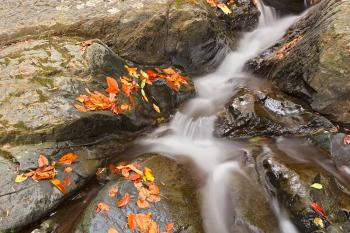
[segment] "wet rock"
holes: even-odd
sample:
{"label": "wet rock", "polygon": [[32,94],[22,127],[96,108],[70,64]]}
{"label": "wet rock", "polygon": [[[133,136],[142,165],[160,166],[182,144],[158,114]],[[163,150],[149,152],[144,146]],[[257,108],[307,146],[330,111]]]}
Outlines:
{"label": "wet rock", "polygon": [[271,7],[275,8],[277,12],[281,15],[299,14],[309,7],[314,5],[320,2],[320,0],[263,0],[264,4]]}
{"label": "wet rock", "polygon": [[[114,227],[119,232],[133,232],[126,226],[128,213],[151,213],[153,218],[157,223],[161,231],[165,231],[165,225],[169,223],[174,223],[174,232],[202,232],[200,215],[197,203],[197,196],[193,182],[187,171],[173,160],[159,155],[153,155],[147,154],[140,157],[134,161],[152,169],[156,184],[159,186],[161,193],[161,201],[156,203],[151,203],[151,208],[141,209],[137,207],[136,202],[138,194],[133,182],[125,180],[124,178],[119,178],[107,184],[99,193],[94,200],[90,203],[82,217],[78,223],[75,232],[82,232],[86,233],[93,232],[106,232],[110,227]],[[116,203],[127,191],[131,196],[131,201],[126,207],[122,208],[115,207]],[[110,206],[110,210],[105,213],[96,213],[96,207],[99,202],[104,202]],[[117,186],[119,190],[117,197],[112,198],[108,196],[110,189]]]}
{"label": "wet rock", "polygon": [[348,145],[344,144],[344,139],[346,135],[342,133],[338,133],[338,134],[332,136],[331,141],[331,154],[336,165],[339,169],[348,174],[350,174],[350,157],[349,159],[350,151],[350,145]]}
{"label": "wet rock", "polygon": [[[319,167],[314,163],[297,163],[283,155],[287,151],[279,150],[274,150],[274,155],[262,157],[258,163],[257,168],[261,178],[262,182],[266,182],[265,187],[272,197],[275,197],[286,211],[291,220],[299,230],[301,232],[349,232],[345,230],[349,224],[350,197],[342,191],[341,187],[334,177]],[[311,208],[310,203],[315,202],[324,209],[327,217],[323,217]],[[299,142],[293,146],[295,146],[294,150],[301,152],[306,146]],[[315,183],[322,183],[322,189],[314,189],[309,186]],[[306,153],[304,157],[323,154],[318,151],[314,150],[314,154]],[[315,224],[314,218],[321,218],[323,226]],[[305,151],[311,151],[306,149]]]}
{"label": "wet rock", "polygon": [[[233,11],[232,15],[224,15],[220,10],[212,8],[203,0],[186,1],[178,0],[141,0],[117,1],[85,0],[78,3],[72,0],[61,2],[54,1],[44,4],[31,0],[25,3],[19,0],[9,1],[0,12],[0,16],[6,19],[0,27],[2,41],[0,44],[9,42],[20,37],[25,38],[33,32],[61,35],[61,34],[82,36],[88,39],[97,38],[109,45],[116,53],[122,57],[139,64],[156,65],[174,65],[182,68],[189,73],[203,73],[218,65],[230,48],[235,47],[241,34],[254,28],[257,24],[259,13],[252,0],[245,0],[235,1],[231,7]],[[30,4],[30,9],[23,18],[13,13],[13,9],[19,12],[26,10]]]}
{"label": "wet rock", "polygon": [[301,105],[296,103],[289,97],[279,92],[274,90],[256,91],[248,89],[241,89],[233,96],[231,100],[226,106],[224,111],[220,113],[216,122],[215,134],[220,137],[240,138],[265,135],[295,135],[302,136],[320,133],[326,131],[333,132],[337,129],[325,118],[305,109]]}
{"label": "wet rock", "polygon": [[[126,72],[124,67],[127,63],[100,41],[96,40],[88,47],[82,56],[79,44],[83,38],[59,37],[53,37],[49,39],[23,41],[12,44],[0,50],[0,64],[2,71],[0,75],[0,146],[0,170],[2,175],[0,181],[1,188],[0,201],[0,231],[4,232],[21,229],[23,226],[36,220],[50,211],[89,180],[95,173],[98,166],[108,157],[114,156],[124,149],[125,144],[132,140],[139,131],[157,123],[158,118],[166,120],[179,104],[194,94],[194,89],[191,81],[177,92],[171,89],[166,82],[158,83],[159,79],[148,91],[153,95],[153,101],[158,103],[162,110],[160,114],[154,111],[151,104],[142,101],[140,92],[136,96],[136,106],[132,111],[117,115],[107,111],[81,112],[73,107],[76,97],[84,93],[86,88],[103,92],[106,88],[105,80],[106,76],[118,77]],[[19,184],[14,182],[17,173],[36,168],[39,154],[46,154],[51,161],[56,161],[65,153],[73,151],[79,155],[79,162],[73,166],[72,183],[68,189],[68,193],[64,195],[46,180],[38,183],[28,180]],[[57,166],[59,180],[66,178],[62,167]]]}
{"label": "wet rock", "polygon": [[[350,54],[349,51],[349,26],[350,6],[349,1],[325,0],[318,4],[289,29],[287,35],[277,44],[248,63],[248,67],[253,70],[262,77],[272,80],[283,91],[307,101],[315,111],[319,112],[331,120],[345,125],[350,123],[350,101],[349,97],[350,87],[348,84]],[[295,43],[283,52],[278,54],[282,47],[293,40]]]}

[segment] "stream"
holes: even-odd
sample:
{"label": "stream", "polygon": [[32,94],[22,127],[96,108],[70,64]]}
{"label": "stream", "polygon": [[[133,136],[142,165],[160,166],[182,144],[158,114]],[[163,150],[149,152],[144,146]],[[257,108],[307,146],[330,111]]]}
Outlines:
{"label": "stream", "polygon": [[[246,197],[245,203],[255,195],[257,199],[266,197],[267,203],[277,221],[279,232],[286,233],[295,233],[299,232],[291,220],[284,206],[277,198],[277,194],[263,186],[268,186],[269,181],[256,179],[257,174],[269,159],[276,157],[285,162],[288,166],[295,167],[300,170],[319,169],[334,177],[346,187],[349,183],[349,178],[348,174],[337,171],[331,159],[321,150],[309,144],[306,138],[297,139],[284,137],[270,138],[264,138],[253,144],[248,140],[231,140],[218,138],[213,135],[217,114],[225,105],[239,88],[248,87],[255,90],[259,90],[267,84],[258,80],[250,74],[244,72],[244,66],[246,62],[276,43],[283,36],[287,29],[301,16],[291,16],[279,18],[273,9],[264,5],[258,0],[258,7],[261,13],[258,26],[255,30],[244,35],[237,50],[229,53],[216,71],[202,77],[198,77],[194,80],[197,93],[196,97],[187,102],[173,117],[170,123],[162,125],[150,133],[135,141],[125,155],[148,152],[164,154],[182,163],[191,164],[193,175],[198,178],[198,185],[201,192],[201,208],[205,233],[260,232],[242,218],[242,198]],[[99,188],[94,179],[81,194],[82,198],[68,200],[68,204],[61,206],[53,216],[62,225],[72,225],[86,205],[96,194]],[[62,227],[59,233],[70,232],[70,227]],[[73,217],[67,218],[74,209],[79,209]],[[246,161],[247,158],[254,158],[256,162]],[[248,204],[254,205],[254,201]]]}

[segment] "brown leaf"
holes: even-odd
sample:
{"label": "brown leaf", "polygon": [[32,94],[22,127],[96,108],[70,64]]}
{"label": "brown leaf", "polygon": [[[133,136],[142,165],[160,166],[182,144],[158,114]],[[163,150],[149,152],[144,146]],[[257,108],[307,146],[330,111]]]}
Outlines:
{"label": "brown leaf", "polygon": [[64,155],[59,159],[58,163],[62,164],[66,164],[69,165],[73,163],[78,157],[78,155],[72,152],[70,153],[68,153]]}
{"label": "brown leaf", "polygon": [[[56,172],[53,166],[46,166],[48,167],[38,168],[33,172],[31,178],[35,181],[51,179],[55,178]],[[28,172],[28,176],[30,175]]]}
{"label": "brown leaf", "polygon": [[44,155],[40,155],[38,159],[38,167],[41,168],[45,166],[48,166],[49,165],[49,161],[48,160]]}
{"label": "brown leaf", "polygon": [[62,192],[62,193],[66,193],[66,190],[64,186],[61,182],[61,181],[57,179],[54,179],[49,181],[54,185],[56,185],[54,186]]}
{"label": "brown leaf", "polygon": [[108,229],[108,233],[118,233],[118,231],[114,228],[112,227]]}
{"label": "brown leaf", "polygon": [[125,207],[130,201],[130,195],[129,193],[125,193],[125,195],[118,201],[117,206],[117,207],[121,208],[119,207]]}
{"label": "brown leaf", "polygon": [[149,190],[151,194],[158,195],[160,194],[160,190],[158,186],[154,183],[150,183],[148,186]]}
{"label": "brown leaf", "polygon": [[109,192],[109,197],[115,197],[117,195],[118,191],[118,187],[113,187]]}

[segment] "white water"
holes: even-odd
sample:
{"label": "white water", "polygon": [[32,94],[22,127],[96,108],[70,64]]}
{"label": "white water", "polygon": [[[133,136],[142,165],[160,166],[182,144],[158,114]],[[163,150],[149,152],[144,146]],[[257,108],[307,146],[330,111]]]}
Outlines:
{"label": "white water", "polygon": [[[212,135],[217,112],[223,109],[224,105],[234,93],[235,86],[242,85],[250,78],[242,70],[244,65],[249,59],[254,57],[272,45],[283,36],[290,25],[296,21],[297,17],[289,17],[277,20],[274,10],[258,3],[261,14],[258,28],[252,32],[248,33],[243,37],[237,50],[228,54],[220,66],[215,72],[195,80],[195,85],[197,92],[197,97],[189,101],[181,111],[177,112],[170,124],[160,127],[148,138],[137,142],[152,151],[169,155],[176,159],[187,158],[191,159],[207,178],[207,182],[202,191],[203,197],[202,216],[204,220],[205,229],[206,233],[230,233],[235,230],[230,229],[227,222],[223,216],[231,216],[227,204],[226,177],[233,174],[249,181],[249,177],[239,168],[239,163],[235,161],[235,157],[242,153],[242,147],[236,142],[227,143],[223,140],[216,139]],[[297,232],[292,223],[282,214],[281,210],[276,203],[273,208],[279,221],[280,229],[283,233],[292,233]],[[249,230],[254,233],[254,228]]]}

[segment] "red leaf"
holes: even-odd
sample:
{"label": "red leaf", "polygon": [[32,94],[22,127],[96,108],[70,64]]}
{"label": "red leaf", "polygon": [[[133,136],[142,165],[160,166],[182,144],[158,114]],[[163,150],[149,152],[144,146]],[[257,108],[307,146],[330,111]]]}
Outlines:
{"label": "red leaf", "polygon": [[108,88],[106,90],[107,93],[112,94],[118,94],[119,90],[119,88],[118,84],[116,80],[110,77],[107,77],[106,79],[108,86]]}
{"label": "red leaf", "polygon": [[48,160],[44,155],[40,155],[38,159],[38,167],[40,168],[46,166],[50,165],[49,164],[49,161]]}
{"label": "red leaf", "polygon": [[327,215],[322,207],[315,202],[311,202],[310,205],[314,211],[323,217],[328,220],[328,219]]}
{"label": "red leaf", "polygon": [[130,201],[130,197],[129,193],[125,193],[125,194],[117,204],[117,207],[125,207]]}

